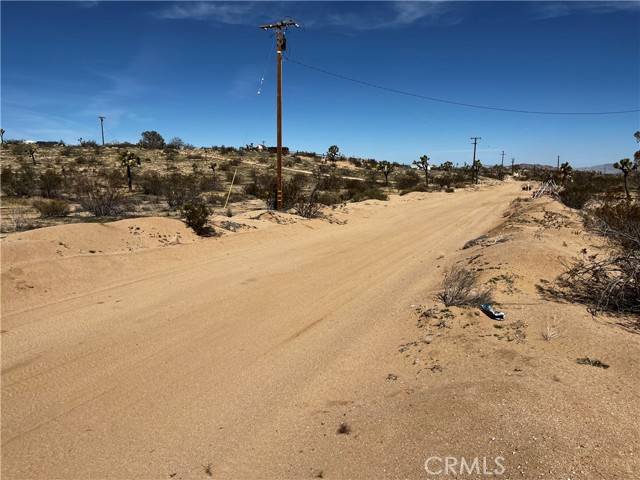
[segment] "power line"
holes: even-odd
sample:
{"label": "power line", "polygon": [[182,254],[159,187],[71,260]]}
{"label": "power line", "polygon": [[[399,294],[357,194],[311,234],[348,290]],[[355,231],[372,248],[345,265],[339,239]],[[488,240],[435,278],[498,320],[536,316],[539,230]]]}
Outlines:
{"label": "power line", "polygon": [[573,112],[547,111],[541,111],[518,109],[474,104],[450,100],[413,93],[372,83],[367,81],[352,78],[341,74],[335,73],[319,67],[313,66],[286,56],[287,61],[330,76],[392,93],[398,94],[430,101],[472,108],[515,113],[545,115],[608,115],[634,113],[640,112],[640,108],[614,111]]}

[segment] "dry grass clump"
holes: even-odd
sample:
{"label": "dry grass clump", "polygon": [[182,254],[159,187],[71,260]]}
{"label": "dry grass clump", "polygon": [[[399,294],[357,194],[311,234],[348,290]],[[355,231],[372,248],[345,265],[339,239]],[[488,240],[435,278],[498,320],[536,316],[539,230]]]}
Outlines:
{"label": "dry grass clump", "polygon": [[559,334],[556,328],[552,325],[547,324],[543,330],[541,331],[541,335],[544,340],[549,342],[558,337],[560,335]]}
{"label": "dry grass clump", "polygon": [[445,272],[442,284],[443,290],[438,294],[438,298],[447,306],[478,306],[484,303],[489,303],[493,301],[492,293],[490,287],[482,287],[478,285],[479,279],[479,273],[459,265],[455,265]]}
{"label": "dry grass clump", "polygon": [[40,213],[41,217],[47,218],[54,217],[62,217],[67,215],[71,212],[69,206],[66,201],[60,200],[34,200],[32,204],[35,209]]}

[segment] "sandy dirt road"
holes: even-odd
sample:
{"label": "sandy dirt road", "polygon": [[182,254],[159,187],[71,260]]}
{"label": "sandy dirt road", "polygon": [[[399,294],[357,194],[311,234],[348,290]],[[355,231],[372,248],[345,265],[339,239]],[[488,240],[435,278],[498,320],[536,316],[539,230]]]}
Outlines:
{"label": "sandy dirt road", "polygon": [[[414,386],[386,381],[388,373],[404,371],[398,346],[408,338],[410,304],[423,302],[437,288],[448,260],[467,241],[497,225],[512,199],[521,194],[516,183],[483,190],[394,198],[389,202],[367,202],[351,206],[346,225],[307,221],[161,249],[52,258],[18,258],[5,247],[3,266],[2,372],[2,478],[207,478],[210,471],[214,478],[425,478],[424,460],[432,452],[489,453],[480,433],[505,427],[486,396],[502,387],[495,383],[481,391],[471,384],[448,388],[446,383],[423,392]],[[336,435],[339,423],[348,422],[351,435]],[[491,425],[478,421],[491,415]],[[21,281],[30,288],[13,288]]]}

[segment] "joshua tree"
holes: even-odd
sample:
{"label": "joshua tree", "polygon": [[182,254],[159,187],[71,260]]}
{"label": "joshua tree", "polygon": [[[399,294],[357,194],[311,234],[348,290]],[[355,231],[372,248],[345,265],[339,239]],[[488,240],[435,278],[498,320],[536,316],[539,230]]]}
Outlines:
{"label": "joshua tree", "polygon": [[332,162],[336,162],[339,157],[339,148],[337,145],[333,145],[329,147],[326,155],[326,159]]}
{"label": "joshua tree", "polygon": [[443,171],[450,172],[453,168],[453,163],[450,161],[445,161],[445,162],[441,164],[441,167]]}
{"label": "joshua tree", "polygon": [[634,134],[634,138],[636,139],[636,142],[640,143],[640,131],[636,131]]}
{"label": "joshua tree", "polygon": [[628,183],[627,179],[630,172],[636,170],[638,167],[637,163],[632,163],[630,159],[626,158],[614,163],[613,167],[622,171],[624,178],[624,186],[627,199],[631,198],[628,188]]}
{"label": "joshua tree", "polygon": [[569,162],[565,162],[561,164],[560,169],[561,182],[563,186],[565,184],[567,179],[570,175],[573,169],[569,164]]}
{"label": "joshua tree", "polygon": [[4,143],[4,136],[5,130],[2,128],[0,128],[0,144],[3,145]]}
{"label": "joshua tree", "polygon": [[31,145],[30,144],[27,148],[27,152],[30,156],[32,160],[32,162],[35,166],[36,162],[35,155],[37,151],[37,149],[35,146]]}
{"label": "joshua tree", "polygon": [[215,178],[216,175],[216,169],[218,166],[219,165],[215,162],[213,162],[210,164],[210,168],[212,171],[212,173]]}
{"label": "joshua tree", "polygon": [[479,175],[480,169],[482,166],[480,159],[477,159],[473,161],[472,170],[473,177],[476,185],[479,181]]}
{"label": "joshua tree", "polygon": [[425,175],[425,186],[428,186],[429,182],[429,171],[430,167],[429,163],[430,159],[427,155],[422,155],[419,160],[414,161],[413,164],[414,165],[421,170],[423,170]]}
{"label": "joshua tree", "polygon": [[392,163],[385,160],[378,162],[378,164],[377,169],[381,172],[382,172],[385,178],[385,186],[389,185],[388,184],[388,178],[391,173],[396,169],[396,165]]}
{"label": "joshua tree", "polygon": [[120,156],[121,165],[126,167],[128,183],[128,188],[131,193],[132,189],[132,173],[131,168],[134,166],[140,166],[141,160],[139,156],[134,153],[129,151],[124,151]]}

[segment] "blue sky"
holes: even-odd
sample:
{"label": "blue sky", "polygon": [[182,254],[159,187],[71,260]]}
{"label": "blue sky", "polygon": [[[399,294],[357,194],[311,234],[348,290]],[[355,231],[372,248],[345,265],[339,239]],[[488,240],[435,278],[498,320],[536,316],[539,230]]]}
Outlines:
{"label": "blue sky", "polygon": [[[409,92],[464,102],[520,109],[559,111],[602,111],[640,108],[640,10],[638,2],[252,2],[2,2],[1,123],[8,138],[76,141],[77,137],[99,139],[98,115],[105,115],[106,140],[137,141],[142,131],[156,129],[167,139],[176,136],[196,145],[242,145],[249,142],[275,144],[275,70],[272,38],[256,25],[290,15],[303,27],[287,34],[290,57],[350,77]],[[640,128],[640,113],[605,116],[543,116],[480,110],[431,102],[365,87],[284,62],[284,144],[294,149],[322,151],[334,143],[346,154],[408,163],[426,152],[437,163],[448,160],[458,163],[470,160],[470,136],[481,136],[478,157],[486,164],[498,163],[503,149],[518,162],[555,163],[556,154],[578,166],[612,162],[631,155],[636,148],[632,133]],[[261,94],[257,93],[263,75]]]}

